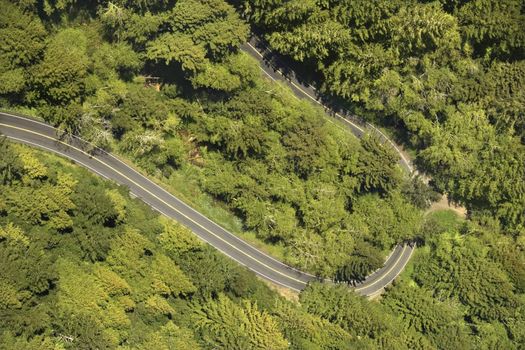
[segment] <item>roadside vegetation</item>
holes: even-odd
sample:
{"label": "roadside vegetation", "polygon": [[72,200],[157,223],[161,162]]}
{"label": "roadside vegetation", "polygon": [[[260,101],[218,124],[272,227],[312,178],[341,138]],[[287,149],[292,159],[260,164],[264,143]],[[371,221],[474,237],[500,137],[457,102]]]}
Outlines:
{"label": "roadside vegetation", "polygon": [[397,1],[385,0],[363,1],[247,1],[235,1],[243,13],[266,38],[271,48],[296,61],[306,72],[313,71],[323,93],[336,99],[358,115],[391,128],[406,145],[417,150],[416,162],[419,170],[430,174],[435,188],[448,194],[449,198],[467,208],[471,217],[481,220],[497,220],[501,227],[516,235],[523,231],[525,216],[525,11],[521,0],[483,0]]}
{"label": "roadside vegetation", "polygon": [[[354,1],[233,1],[229,4],[221,0],[137,1],[0,1],[0,107],[24,111],[128,159],[227,228],[260,241],[287,263],[322,276],[346,280],[361,279],[383,264],[384,255],[397,243],[415,239],[420,247],[403,276],[373,303],[349,291],[345,285],[311,284],[294,303],[284,299],[247,271],[198,240],[186,229],[160,216],[118,187],[54,156],[0,140],[0,346],[9,349],[378,349],[525,349],[525,232],[524,69],[523,7],[516,1],[444,1],[440,2]],[[418,167],[431,176],[433,189],[401,172],[396,153],[371,136],[359,140],[327,121],[323,111],[297,99],[285,88],[262,78],[256,62],[238,50],[250,31],[239,12],[262,32],[272,47],[319,74],[323,90],[360,115],[391,129],[400,140],[416,150]],[[445,210],[423,215],[437,190],[469,209],[465,221]]]}
{"label": "roadside vegetation", "polygon": [[396,153],[373,137],[358,140],[348,131],[328,122],[323,111],[295,98],[287,89],[263,79],[255,61],[239,51],[239,45],[247,40],[248,28],[231,6],[222,1],[185,1],[176,2],[75,4],[39,7],[40,3],[2,4],[6,45],[2,48],[3,78],[10,79],[0,97],[5,107],[25,108],[64,131],[79,135],[96,145],[123,155],[158,179],[199,209],[237,233],[247,232],[245,237],[265,243],[265,249],[291,265],[318,275],[342,280],[361,279],[382,265],[385,257],[396,244],[416,238],[421,222],[421,209],[429,204],[430,192],[406,192],[414,186],[400,169]]}
{"label": "roadside vegetation", "polygon": [[511,241],[494,241],[492,235],[467,221],[457,220],[452,212],[437,212],[429,217],[425,225],[426,247],[419,250],[409,269],[378,303],[356,295],[345,286],[312,285],[300,294],[298,303],[285,300],[246,270],[195,238],[188,230],[154,212],[138,199],[131,199],[126,189],[100,179],[83,169],[55,156],[2,140],[0,144],[0,270],[0,344],[6,349],[172,349],[209,349],[404,349],[408,346],[415,349],[470,349],[517,348],[525,340],[523,291],[525,272],[521,247],[513,247]]}
{"label": "roadside vegetation", "polygon": [[[310,342],[322,348],[341,348],[351,339],[347,332],[281,298],[250,272],[201,242],[188,230],[174,222],[158,215],[138,199],[131,199],[126,189],[100,179],[83,169],[55,156],[0,140],[0,334],[0,344],[3,349],[206,349],[211,348],[234,349],[273,349],[302,348],[301,344]],[[288,318],[293,313],[298,324],[293,325]]]}

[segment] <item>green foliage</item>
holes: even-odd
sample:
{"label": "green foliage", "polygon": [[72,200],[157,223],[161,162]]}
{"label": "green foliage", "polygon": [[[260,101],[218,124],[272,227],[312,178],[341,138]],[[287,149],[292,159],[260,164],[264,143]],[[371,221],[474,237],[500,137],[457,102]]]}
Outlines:
{"label": "green foliage", "polygon": [[522,31],[525,16],[522,5],[519,1],[508,0],[504,1],[480,0],[467,2],[461,6],[454,6],[455,13],[462,24],[462,30],[466,38],[470,40],[478,51],[479,55],[489,55],[514,56],[523,59],[524,57],[525,36]]}
{"label": "green foliage", "polygon": [[187,275],[191,275],[200,295],[204,297],[209,297],[216,296],[222,291],[228,288],[236,278],[238,273],[238,267],[231,262],[226,260],[216,252],[205,246],[202,250],[196,251],[190,251],[179,256],[178,263]]}
{"label": "green foliage", "polygon": [[287,302],[279,302],[276,307],[273,315],[282,326],[285,331],[286,338],[292,340],[292,344],[291,349],[334,349],[348,349],[352,348],[353,339],[346,331],[322,318],[309,314],[303,310],[295,308],[293,305]]}
{"label": "green foliage", "polygon": [[389,20],[392,33],[392,45],[397,48],[407,52],[401,52],[402,56],[419,56],[427,52],[438,50],[445,55],[449,52],[457,49],[460,44],[460,37],[456,18],[444,12],[438,3],[432,3],[428,4],[416,4],[401,8],[399,12]]}
{"label": "green foliage", "polygon": [[244,42],[247,36],[247,26],[236,16],[232,7],[222,0],[207,2],[196,0],[177,1],[170,13],[162,19],[165,27],[161,31],[157,31],[155,38],[147,43],[146,52],[147,59],[154,61],[161,61],[168,65],[175,63],[190,80],[195,87],[200,87],[223,91],[231,91],[240,87],[240,78],[232,72],[232,68],[226,65],[215,63],[225,59]]}
{"label": "green foliage", "polygon": [[490,257],[500,264],[504,271],[506,272],[515,288],[516,288],[516,292],[523,293],[525,292],[525,255],[522,248],[518,247],[514,239],[506,237],[499,237],[498,241],[490,248],[492,248],[489,254]]}
{"label": "green foliage", "polygon": [[417,234],[420,228],[421,218],[410,204],[406,203],[397,193],[385,200],[379,199],[372,195],[363,196],[353,203],[353,219],[357,222],[363,222],[369,228],[361,235],[367,240],[371,242],[376,246],[382,248],[387,248],[395,242],[406,241],[413,239]]}
{"label": "green foliage", "polygon": [[264,311],[259,311],[257,305],[245,300],[241,305],[237,305],[223,295],[220,295],[216,301],[209,301],[201,307],[195,310],[194,317],[196,327],[202,334],[204,340],[207,345],[221,349],[288,349],[288,343],[280,332],[276,322],[271,316]]}
{"label": "green foliage", "polygon": [[361,143],[365,151],[360,156],[357,173],[360,178],[363,191],[378,191],[384,193],[390,192],[399,185],[401,177],[400,170],[396,165],[399,156],[394,150],[387,145],[383,144],[375,137],[371,136],[367,136],[362,139]]}
{"label": "green foliage", "polygon": [[22,163],[21,163],[17,153],[13,149],[13,148],[6,138],[0,135],[0,175],[2,180],[2,184],[5,185],[9,183],[14,180],[21,175]]}
{"label": "green foliage", "polygon": [[440,200],[441,196],[438,192],[434,191],[431,187],[427,185],[419,175],[416,175],[410,178],[410,180],[406,181],[402,187],[402,192],[409,201],[415,206],[421,209],[428,209],[433,202]]}
{"label": "green foliage", "polygon": [[[332,276],[345,264],[349,273],[354,264],[346,264],[349,255],[354,252],[356,237],[364,237],[375,245],[387,249],[396,243],[414,236],[418,228],[418,211],[394,193],[401,185],[401,172],[397,164],[397,155],[373,138],[363,141],[362,146],[330,124],[324,122],[318,111],[284,96],[282,101],[270,103],[263,92],[253,89],[250,94],[240,93],[230,100],[205,104],[206,116],[194,115],[191,128],[209,149],[203,156],[205,165],[201,182],[204,189],[225,202],[243,218],[246,227],[256,232],[257,236],[272,242],[281,242],[288,246],[288,261],[297,266],[308,269],[322,276]],[[369,198],[370,207],[378,206],[377,212],[361,210],[358,203],[369,191],[376,191],[385,196],[391,195],[393,199],[385,201],[375,196]],[[388,223],[377,233],[375,219],[379,210],[392,213],[386,216]],[[383,259],[379,256],[372,264],[362,263],[358,274],[369,274],[367,268],[375,266]],[[251,110],[247,106],[253,103],[257,108]],[[394,215],[399,215],[399,221],[395,223]],[[355,225],[356,218],[361,225]]]}
{"label": "green foliage", "polygon": [[[395,152],[372,136],[360,142],[326,121],[322,111],[295,99],[290,92],[264,82],[253,60],[237,51],[248,35],[248,27],[225,1],[184,0],[175,2],[127,1],[83,4],[70,2],[19,4],[43,16],[44,23],[54,23],[56,29],[36,56],[20,68],[31,77],[30,86],[18,96],[30,106],[36,106],[43,117],[66,132],[79,134],[94,146],[116,150],[131,159],[149,174],[166,177],[178,170],[196,172],[200,188],[217,199],[241,219],[244,227],[266,243],[279,245],[289,263],[329,278],[344,269],[340,276],[365,275],[383,260],[380,250],[390,249],[395,244],[411,237],[417,210],[396,197],[403,183]],[[64,232],[71,230],[71,213],[83,221],[74,237],[84,257],[94,261],[106,259],[111,248],[111,228],[127,225],[130,214],[117,192],[88,192],[83,190],[87,184],[79,183],[74,199],[83,205],[53,214],[54,226]],[[310,54],[328,57],[339,47],[351,42],[353,33],[336,21],[324,25],[321,16],[315,29],[303,27],[300,34],[312,41],[322,37]],[[46,175],[36,162],[29,159],[23,165],[32,171],[23,177],[23,181],[41,181]],[[49,207],[38,206],[29,210],[33,222],[46,223]],[[295,2],[289,5],[303,19],[317,6],[313,1],[303,5]],[[357,211],[361,197],[375,191],[388,200],[370,196],[368,207],[378,209]],[[385,225],[377,230],[371,216],[382,210],[387,212]],[[396,228],[398,224],[411,226],[402,235]],[[298,52],[307,52],[294,42],[290,47]],[[393,224],[392,215],[401,213],[401,219]],[[8,70],[16,82],[18,74],[16,70]],[[387,5],[380,15],[394,11]],[[96,232],[87,228],[94,224],[100,227]],[[286,10],[275,14],[287,19]],[[284,45],[291,39],[275,38]],[[374,247],[363,249],[362,240]],[[226,283],[210,276],[220,286]]]}
{"label": "green foliage", "polygon": [[502,62],[493,62],[486,73],[487,84],[483,87],[488,91],[484,98],[488,106],[487,111],[489,117],[496,121],[497,126],[512,133],[514,128],[516,136],[520,136],[522,143],[525,139],[525,120],[523,119],[525,94],[521,88],[524,84],[525,60],[513,62],[512,63]]}
{"label": "green foliage", "polygon": [[163,249],[168,253],[174,256],[181,256],[186,253],[199,250],[202,246],[202,242],[197,239],[193,233],[179,224],[177,224],[170,220],[161,217],[160,220],[163,225],[163,230],[158,237],[158,240]]}
{"label": "green foliage", "polygon": [[403,319],[404,323],[409,329],[413,329],[421,333],[428,334],[434,345],[440,347],[445,341],[448,347],[455,347],[465,349],[471,347],[472,339],[469,339],[468,330],[462,319],[462,311],[461,307],[452,301],[441,302],[437,299],[433,298],[432,291],[420,288],[415,285],[411,285],[405,282],[395,286],[386,296],[383,303],[391,308],[395,314],[399,314]]}
{"label": "green foliage", "polygon": [[498,265],[487,258],[487,250],[476,239],[469,237],[463,237],[456,233],[444,233],[430,243],[433,247],[432,254],[428,263],[417,267],[415,273],[415,280],[423,286],[433,287],[440,297],[457,298],[467,306],[470,313],[484,320],[502,320],[509,316],[510,309],[518,305],[518,300],[514,292],[514,288],[508,277]]}
{"label": "green foliage", "polygon": [[16,309],[20,308],[22,304],[21,304],[20,300],[24,297],[18,294],[17,290],[11,285],[3,281],[0,289],[1,296],[0,297],[0,309],[3,310],[12,308]]}
{"label": "green foliage", "polygon": [[376,303],[370,303],[364,298],[348,290],[345,285],[333,286],[316,283],[307,287],[300,295],[300,301],[306,311],[339,326],[355,338],[359,339],[355,345],[364,348],[380,348],[401,349],[409,344],[415,348],[424,348],[425,340],[417,340],[417,335],[403,329],[398,320],[381,305]]}
{"label": "green foliage", "polygon": [[182,329],[170,321],[169,321],[142,344],[137,348],[147,350],[151,349],[168,350],[172,349],[189,350],[197,350],[201,349],[200,345],[194,338],[192,332],[186,329]]}
{"label": "green foliage", "polygon": [[7,348],[15,350],[62,350],[64,349],[63,345],[55,341],[51,338],[46,336],[36,336],[30,340],[26,340],[16,336],[10,332],[4,332],[0,337],[0,343]]}
{"label": "green foliage", "polygon": [[[96,328],[103,329],[101,337],[107,339],[111,339],[112,343],[117,343],[126,337],[125,329],[130,326],[130,321],[127,316],[125,307],[119,302],[118,298],[110,298],[107,292],[100,281],[88,271],[83,271],[82,266],[76,266],[76,264],[68,261],[57,261],[57,268],[59,272],[58,278],[59,282],[57,294],[58,299],[57,308],[62,320],[72,314],[78,315],[78,317],[89,317],[96,322]],[[89,342],[84,345],[89,346]]]}
{"label": "green foliage", "polygon": [[[31,197],[21,196],[15,202],[10,199],[6,213],[0,216],[0,337],[0,346],[12,349],[113,349],[125,344],[138,349],[163,348],[197,349],[212,346],[229,349],[274,349],[301,348],[304,336],[295,336],[293,325],[284,323],[285,312],[294,312],[296,322],[301,323],[304,318],[310,332],[328,328],[331,334],[342,339],[333,339],[328,335],[318,341],[330,344],[328,348],[335,349],[349,337],[345,332],[302,311],[294,304],[287,305],[286,311],[272,312],[278,296],[250,272],[198,241],[184,228],[166,218],[160,218],[144,205],[131,199],[122,189],[103,181],[63,160],[20,146],[14,147],[5,142],[2,155],[9,153],[24,164],[12,169],[14,181],[1,186],[0,199],[8,198],[14,193],[41,191],[44,199],[56,192],[75,207],[68,214],[72,224],[66,232],[45,223],[59,216],[58,212],[48,212],[43,223],[29,222],[21,209],[34,202]],[[37,169],[46,169],[33,178],[35,163]]]}
{"label": "green foliage", "polygon": [[39,19],[28,13],[24,13],[20,9],[10,2],[2,0],[0,3],[2,10],[2,16],[0,16],[0,73],[3,83],[0,89],[0,94],[9,94],[21,92],[26,86],[29,78],[28,73],[23,68],[35,63],[39,58],[45,46],[44,41],[47,33]]}
{"label": "green foliage", "polygon": [[519,1],[271,1],[232,1],[260,28],[274,48],[305,64],[306,70],[318,71],[323,93],[333,94],[369,118],[396,127],[396,135],[417,150],[417,165],[432,176],[432,186],[465,206],[478,224],[458,222],[436,214],[426,219],[420,234],[420,212],[434,196],[422,182],[403,180],[396,152],[369,135],[360,142],[326,122],[321,111],[296,101],[290,92],[261,80],[255,61],[236,51],[248,35],[248,27],[225,1],[213,0],[83,2],[22,0],[11,3],[0,1],[0,98],[3,103],[37,108],[41,117],[100,146],[123,152],[149,173],[165,177],[177,169],[196,176],[192,180],[240,218],[245,229],[283,250],[288,263],[343,281],[360,279],[383,264],[384,252],[395,244],[418,237],[427,243],[411,271],[376,304],[350,293],[346,288],[312,285],[300,296],[301,305],[276,302],[276,295],[247,271],[189,235],[188,231],[158,216],[127,196],[126,191],[96,179],[69,165],[0,141],[0,344],[2,348],[184,348],[345,349],[517,348],[525,342],[523,259],[524,192],[523,51],[523,9]]}
{"label": "green foliage", "polygon": [[516,331],[516,327],[523,322],[523,296],[521,288],[523,270],[520,266],[521,254],[514,241],[498,232],[493,231],[497,223],[493,227],[472,221],[460,222],[457,217],[449,212],[444,211],[430,214],[426,224],[427,235],[425,239],[427,246],[417,253],[413,270],[399,283],[390,288],[382,302],[403,318],[404,327],[424,334],[435,346],[447,348],[479,348],[488,349],[496,347],[519,349],[522,336],[520,331]]}
{"label": "green foliage", "polygon": [[[488,213],[498,219],[504,228],[519,231],[523,226],[524,209],[522,184],[524,171],[523,128],[523,82],[524,36],[522,28],[524,23],[523,5],[519,0],[497,1],[490,0],[462,1],[363,1],[317,2],[280,1],[266,2],[247,0],[239,4],[253,24],[260,29],[272,48],[303,63],[303,71],[314,70],[324,93],[342,99],[342,104],[370,119],[396,129],[396,135],[418,152],[418,163],[434,180],[438,191],[449,193],[449,198],[466,206],[471,212]],[[367,155],[362,173],[367,190],[381,190],[389,184],[382,179],[382,174],[390,171],[388,156],[375,151],[375,156]],[[413,189],[405,194],[424,207],[425,198],[415,198]],[[379,171],[375,171],[376,158]]]}
{"label": "green foliage", "polygon": [[98,78],[108,80],[117,78],[119,76],[128,79],[141,68],[142,64],[137,53],[132,50],[132,48],[124,43],[118,43],[111,45],[108,43],[104,43],[98,47],[92,56],[92,61],[90,69]]}
{"label": "green foliage", "polygon": [[355,251],[345,259],[345,264],[338,269],[336,275],[336,280],[339,281],[363,280],[368,276],[371,271],[374,271],[383,266],[384,260],[379,250],[367,243],[362,241],[357,243]]}
{"label": "green foliage", "polygon": [[87,39],[81,30],[73,29],[66,29],[59,32],[51,39],[46,48],[42,62],[32,68],[31,77],[32,100],[41,99],[52,105],[64,105],[79,98],[83,91],[84,86],[83,81],[87,73],[88,63],[88,59],[86,51]]}
{"label": "green foliage", "polygon": [[166,64],[170,64],[173,61],[178,62],[184,71],[195,72],[202,67],[205,62],[205,56],[206,52],[202,46],[195,46],[190,36],[182,34],[175,34],[165,33],[148,45],[147,57],[152,60],[162,59]]}
{"label": "green foliage", "polygon": [[[26,185],[15,191],[8,189],[5,198],[7,204],[13,207],[12,213],[24,219],[27,224],[36,224],[60,231],[65,231],[71,228],[72,222],[70,215],[76,207],[69,197],[76,183],[69,174],[59,173],[55,183],[41,183],[37,182],[35,186],[27,185],[35,174],[42,175],[39,171],[43,170],[38,163],[30,164],[39,166],[35,169],[26,164],[22,178]],[[20,154],[21,158],[26,157],[25,161],[32,158],[24,152]]]}

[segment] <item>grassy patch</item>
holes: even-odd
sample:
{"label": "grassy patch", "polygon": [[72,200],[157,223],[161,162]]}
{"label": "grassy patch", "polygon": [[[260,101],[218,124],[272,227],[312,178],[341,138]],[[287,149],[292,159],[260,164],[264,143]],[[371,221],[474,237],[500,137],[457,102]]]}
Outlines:
{"label": "grassy patch", "polygon": [[427,222],[430,222],[434,227],[435,225],[435,230],[439,232],[443,232],[453,230],[458,228],[463,223],[465,219],[459,216],[454,210],[448,209],[441,210],[437,210],[428,214],[426,218]]}
{"label": "grassy patch", "polygon": [[207,217],[211,219],[233,233],[240,233],[244,232],[241,220],[234,215],[227,207],[224,203],[216,200],[211,196],[203,192],[198,185],[199,170],[191,166],[184,166],[183,168],[173,172],[169,178],[162,178],[161,181],[167,184],[169,189],[173,191],[179,198]]}
{"label": "grassy patch", "polygon": [[122,154],[118,154],[119,159],[153,180],[156,183],[200,213],[230,232],[243,239],[264,252],[281,261],[286,261],[286,250],[283,246],[268,244],[256,237],[254,232],[248,231],[244,228],[241,220],[228,208],[226,204],[213,198],[212,196],[202,191],[198,183],[200,175],[200,169],[190,164],[186,164],[179,169],[172,172],[169,178],[161,176],[159,173],[152,176],[136,166],[129,158]]}
{"label": "grassy patch", "polygon": [[246,231],[240,219],[234,215],[224,203],[216,200],[208,194],[202,191],[198,184],[199,170],[193,166],[188,165],[172,173],[170,177],[162,179],[162,182],[166,183],[173,194],[216,223],[277,259],[283,261],[285,260],[285,248],[281,246],[268,244],[257,238],[255,233],[251,231]]}

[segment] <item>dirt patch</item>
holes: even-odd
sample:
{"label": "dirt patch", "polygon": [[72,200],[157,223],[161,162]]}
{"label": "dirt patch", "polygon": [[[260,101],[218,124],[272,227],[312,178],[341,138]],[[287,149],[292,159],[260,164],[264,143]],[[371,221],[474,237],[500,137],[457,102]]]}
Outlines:
{"label": "dirt patch", "polygon": [[427,210],[426,214],[439,210],[446,210],[446,209],[454,211],[457,215],[463,218],[466,218],[467,213],[467,209],[465,207],[456,205],[456,204],[450,202],[447,195],[445,193],[439,201],[433,203],[429,209]]}

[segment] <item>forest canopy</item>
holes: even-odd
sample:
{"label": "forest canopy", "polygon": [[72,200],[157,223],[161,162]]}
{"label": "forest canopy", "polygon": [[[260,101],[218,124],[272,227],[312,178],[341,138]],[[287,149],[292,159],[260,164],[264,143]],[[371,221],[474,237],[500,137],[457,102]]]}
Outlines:
{"label": "forest canopy", "polygon": [[363,1],[246,1],[235,2],[266,39],[271,48],[296,61],[303,71],[316,71],[312,77],[325,95],[338,99],[356,114],[392,129],[400,141],[417,151],[418,169],[431,175],[436,189],[449,195],[450,199],[467,207],[472,216],[496,219],[504,227],[514,232],[523,231],[525,223],[525,47],[525,8],[522,0],[422,1],[397,1],[385,0]]}
{"label": "forest canopy", "polygon": [[[196,197],[195,205],[213,219],[223,219],[245,237],[253,237],[276,251],[287,264],[340,281],[360,280],[381,266],[387,253],[398,243],[417,240],[419,246],[408,268],[380,299],[372,302],[352,292],[346,285],[310,284],[293,303],[279,296],[248,271],[197,240],[187,229],[158,215],[123,189],[53,156],[0,139],[0,347],[11,349],[209,349],[522,349],[525,342],[525,252],[524,7],[520,1],[301,1],[144,0],[138,1],[0,0],[0,108],[28,113],[129,160],[185,199]],[[262,79],[257,63],[239,49],[253,29],[262,35],[272,47],[319,81],[320,91],[352,112],[383,127],[413,152],[418,169],[430,178],[432,187],[400,170],[397,153],[371,135],[358,140],[314,105],[296,99],[287,87]],[[437,190],[468,209],[466,221],[448,212],[425,213]]]}
{"label": "forest canopy", "polygon": [[[198,191],[211,196],[210,202],[219,201],[242,222],[242,231],[251,232],[258,240],[281,250],[285,262],[318,275],[342,280],[361,279],[382,265],[384,258],[395,245],[416,238],[421,221],[421,210],[427,206],[432,195],[431,190],[414,196],[405,191],[414,184],[398,165],[398,154],[372,135],[358,140],[346,129],[329,121],[322,110],[296,99],[289,90],[263,79],[255,61],[238,49],[247,38],[250,29],[230,5],[222,1],[181,0],[176,2],[101,2],[93,6],[72,2],[41,6],[41,2],[13,4],[3,1],[5,12],[2,30],[9,34],[9,45],[3,46],[0,56],[12,64],[3,68],[8,75],[16,71],[21,75],[11,83],[22,82],[15,90],[0,93],[0,99],[6,107],[26,108],[64,131],[79,135],[95,145],[111,150],[131,159],[144,170],[169,182],[177,176],[184,176],[186,181],[198,182]],[[28,26],[8,19],[21,17]],[[380,224],[374,221],[379,212],[382,219]],[[17,52],[21,40],[25,51]]]}
{"label": "forest canopy", "polygon": [[514,241],[469,221],[461,221],[447,211],[429,216],[425,223],[426,248],[418,249],[413,269],[391,288],[379,302],[368,300],[352,292],[345,285],[311,284],[299,295],[299,303],[287,301],[271,290],[252,273],[198,240],[191,232],[174,222],[155,213],[138,199],[131,199],[126,189],[102,180],[63,159],[1,140],[0,145],[0,258],[3,268],[0,272],[0,344],[7,349],[125,349],[129,348],[148,349],[301,349],[449,349],[519,349],[525,340],[524,325],[525,258],[523,252],[525,241]]}

